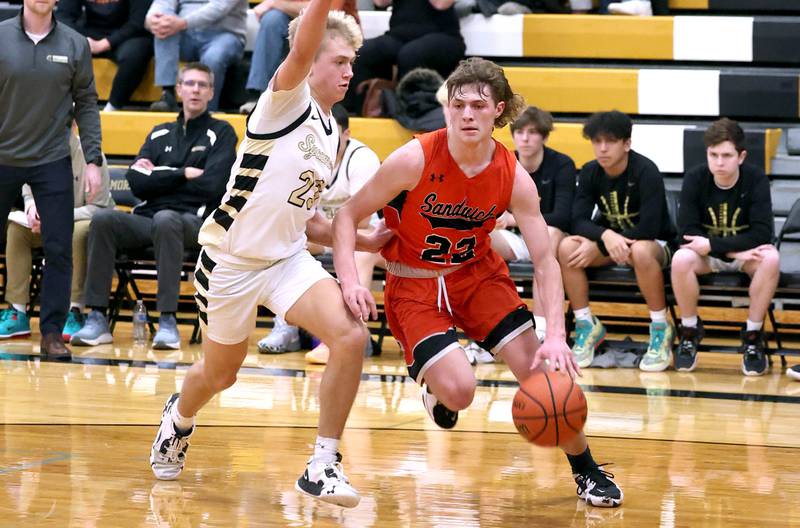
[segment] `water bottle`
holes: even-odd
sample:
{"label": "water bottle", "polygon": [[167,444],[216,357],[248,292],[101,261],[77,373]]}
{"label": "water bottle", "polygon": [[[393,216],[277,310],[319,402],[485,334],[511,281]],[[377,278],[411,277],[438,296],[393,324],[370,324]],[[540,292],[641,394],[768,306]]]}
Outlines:
{"label": "water bottle", "polygon": [[146,344],[148,340],[148,317],[147,312],[142,300],[137,300],[136,304],[134,308],[132,317],[133,321],[133,339],[135,344],[140,345]]}

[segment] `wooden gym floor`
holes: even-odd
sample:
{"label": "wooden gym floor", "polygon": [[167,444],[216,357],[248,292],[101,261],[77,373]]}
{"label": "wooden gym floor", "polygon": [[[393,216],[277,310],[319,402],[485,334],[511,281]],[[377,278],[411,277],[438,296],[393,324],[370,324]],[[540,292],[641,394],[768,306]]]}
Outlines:
{"label": "wooden gym floor", "polygon": [[517,435],[510,421],[510,403],[516,388],[503,364],[476,367],[480,382],[474,404],[461,417],[456,431],[439,431],[422,410],[417,386],[408,380],[395,343],[389,339],[382,357],[365,361],[363,378],[342,445],[347,473],[364,498],[355,510],[344,510],[302,497],[293,490],[315,436],[321,368],[306,366],[302,353],[260,356],[253,346],[236,385],[213,400],[201,414],[183,475],[175,482],[157,482],[149,470],[148,453],[165,399],[179,388],[187,367],[200,356],[199,346],[186,346],[177,353],[133,348],[128,323],[118,326],[115,345],[76,349],[72,364],[39,361],[37,338],[0,342],[0,527],[202,527],[311,526],[384,527],[726,527],[800,527],[800,475],[796,468],[800,422],[800,384],[786,378],[777,366],[764,378],[746,379],[739,371],[739,356],[706,353],[694,374],[644,373],[632,369],[586,370],[581,382],[589,402],[588,434],[595,459],[607,463],[626,493],[623,507],[611,510],[588,507],[576,497],[568,465],[561,452],[529,446]]}

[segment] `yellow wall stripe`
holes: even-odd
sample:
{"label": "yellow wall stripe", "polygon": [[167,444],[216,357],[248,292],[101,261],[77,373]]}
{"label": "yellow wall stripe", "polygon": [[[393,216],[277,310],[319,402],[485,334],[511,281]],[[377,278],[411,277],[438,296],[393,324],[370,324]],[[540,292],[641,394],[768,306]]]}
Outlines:
{"label": "yellow wall stripe", "polygon": [[506,67],[505,72],[514,91],[524,96],[527,104],[537,106],[552,112],[592,112],[615,109],[632,114],[638,113],[638,69],[618,69]]}
{"label": "yellow wall stripe", "polygon": [[632,17],[593,15],[524,15],[523,30],[523,57],[558,57],[671,60],[673,56],[673,17]]}

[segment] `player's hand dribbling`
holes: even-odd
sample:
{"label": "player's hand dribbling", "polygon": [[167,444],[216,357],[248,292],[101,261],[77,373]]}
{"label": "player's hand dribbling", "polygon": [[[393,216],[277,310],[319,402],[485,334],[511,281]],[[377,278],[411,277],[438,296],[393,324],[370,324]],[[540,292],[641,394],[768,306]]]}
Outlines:
{"label": "player's hand dribbling", "polygon": [[563,339],[549,338],[545,338],[535,353],[533,363],[531,367],[533,371],[542,365],[549,371],[554,371],[558,370],[565,371],[573,378],[576,376],[583,376],[571,350],[567,344]]}
{"label": "player's hand dribbling", "polygon": [[366,322],[371,318],[374,320],[378,320],[377,307],[374,298],[370,290],[357,283],[350,284],[342,283],[341,287],[344,300],[354,317]]}

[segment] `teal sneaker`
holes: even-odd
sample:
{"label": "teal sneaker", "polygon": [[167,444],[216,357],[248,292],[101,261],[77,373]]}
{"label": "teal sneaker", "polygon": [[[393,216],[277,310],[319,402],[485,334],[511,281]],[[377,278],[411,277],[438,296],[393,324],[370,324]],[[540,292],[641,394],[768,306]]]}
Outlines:
{"label": "teal sneaker", "polygon": [[62,330],[62,338],[65,343],[69,343],[73,334],[77,333],[83,326],[83,316],[77,308],[73,308],[69,310],[65,324]]}
{"label": "teal sneaker", "polygon": [[27,336],[31,334],[30,322],[26,313],[13,308],[10,308],[0,311],[0,339],[5,339],[15,337]]}
{"label": "teal sneaker", "polygon": [[595,316],[592,316],[592,321],[582,320],[576,320],[575,337],[575,341],[572,350],[579,367],[583,368],[587,367],[592,363],[597,347],[604,341],[606,334],[605,328]]}
{"label": "teal sneaker", "polygon": [[650,340],[648,348],[639,365],[640,370],[650,372],[660,372],[666,370],[672,362],[672,347],[675,335],[674,327],[669,322],[652,322],[650,325]]}

